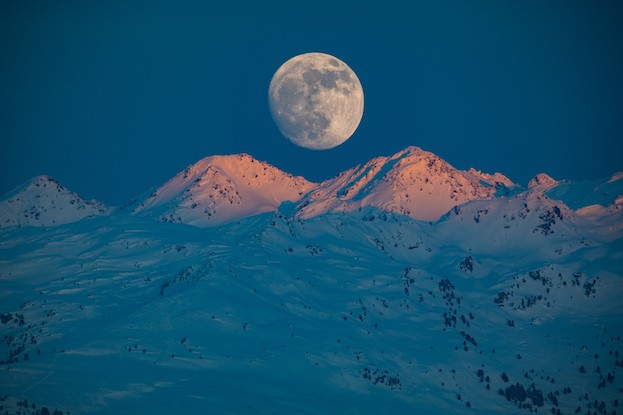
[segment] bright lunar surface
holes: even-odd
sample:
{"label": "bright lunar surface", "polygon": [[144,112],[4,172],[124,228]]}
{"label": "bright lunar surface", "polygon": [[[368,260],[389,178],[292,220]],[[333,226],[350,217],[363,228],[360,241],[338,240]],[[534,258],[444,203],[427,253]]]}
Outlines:
{"label": "bright lunar surface", "polygon": [[269,88],[269,102],[272,115],[281,132],[296,145],[306,148],[317,150],[329,149],[339,145],[352,136],[359,124],[363,114],[364,98],[362,86],[356,74],[342,61],[330,55],[321,53],[306,53],[295,57],[284,63],[273,76]]}

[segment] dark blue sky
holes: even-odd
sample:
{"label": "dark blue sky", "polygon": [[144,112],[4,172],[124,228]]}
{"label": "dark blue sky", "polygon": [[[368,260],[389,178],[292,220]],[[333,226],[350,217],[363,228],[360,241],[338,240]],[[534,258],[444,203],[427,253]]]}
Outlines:
{"label": "dark blue sky", "polygon": [[[623,1],[475,1],[380,2],[140,1],[30,1],[0,2],[0,194],[37,174],[49,174],[74,191],[109,204],[122,204],[153,186],[157,186],[193,162],[208,155],[245,152],[289,172],[318,182],[378,155],[390,155],[411,144],[433,152],[460,169],[474,167],[490,173],[500,171],[523,185],[538,172],[546,172],[556,178],[580,179],[607,176],[623,168]],[[282,137],[271,119],[267,103],[267,88],[273,74],[282,63],[296,54],[312,51],[330,53],[345,61],[356,72],[364,88],[366,102],[363,120],[354,136],[339,148],[319,152],[297,148]]]}

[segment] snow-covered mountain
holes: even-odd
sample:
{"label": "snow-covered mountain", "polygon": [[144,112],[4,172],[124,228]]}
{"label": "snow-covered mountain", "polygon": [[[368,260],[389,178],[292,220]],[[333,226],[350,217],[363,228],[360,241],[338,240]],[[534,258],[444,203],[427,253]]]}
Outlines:
{"label": "snow-covered mountain", "polygon": [[53,226],[77,221],[87,217],[106,215],[110,213],[110,209],[100,202],[93,200],[86,200],[77,194],[70,191],[49,176],[37,176],[5,195],[0,202],[0,227],[23,226]]}
{"label": "snow-covered mountain", "polygon": [[[320,184],[316,184],[290,174],[246,154],[207,157],[190,166],[155,190],[137,198],[133,203],[117,212],[152,217],[162,221],[188,224],[200,227],[217,226],[259,214],[277,211],[284,202],[295,203],[287,210],[298,218],[307,219],[328,213],[352,212],[369,207],[403,215],[416,220],[435,221],[457,206],[473,201],[521,198],[524,192],[543,194],[568,206],[579,214],[594,217],[612,216],[621,210],[623,202],[623,173],[615,174],[610,179],[579,182],[557,181],[542,172],[529,183],[527,191],[500,173],[487,174],[472,168],[467,171],[458,170],[437,156],[416,147],[409,147],[391,156],[378,157],[363,165],[352,168]],[[40,176],[24,184],[5,196],[0,203],[0,226],[36,225],[49,226],[77,221],[89,216],[110,214],[113,210],[96,201],[86,201],[63,187],[50,177]]]}
{"label": "snow-covered mountain", "polygon": [[490,175],[471,169],[467,171],[459,171],[437,156],[416,147],[410,147],[390,157],[378,157],[361,166],[353,168],[322,184],[316,189],[311,191],[299,204],[299,217],[308,218],[329,212],[344,211],[353,211],[362,207],[371,206],[390,212],[402,214],[418,220],[437,220],[454,206],[476,199],[491,199],[497,195],[505,195],[517,186],[500,173]]}
{"label": "snow-covered mountain", "polygon": [[[507,413],[619,413],[623,391],[623,256],[623,175],[589,182],[559,181],[541,173],[524,190],[503,176],[454,169],[434,155],[412,147],[394,156],[379,158],[317,186],[245,155],[212,157],[200,161],[130,207],[85,220],[47,221],[46,227],[10,226],[0,229],[0,413],[40,414],[58,412],[76,414],[193,413],[248,414]],[[39,196],[19,191],[21,203],[51,205],[47,190]]]}
{"label": "snow-covered mountain", "polygon": [[290,175],[264,162],[259,161],[246,154],[207,157],[190,166],[178,174],[143,200],[139,202],[133,213],[151,215],[164,221],[184,223],[200,226],[213,226],[254,215],[277,210],[278,206],[285,201],[295,202],[316,186],[303,178]]}
{"label": "snow-covered mountain", "polygon": [[300,177],[294,177],[264,162],[257,161],[248,155],[216,156],[206,158],[189,167],[139,203],[133,213],[149,214],[165,221],[181,222],[199,226],[214,226],[257,214],[276,210],[283,201],[298,202],[295,208],[298,217],[307,218],[331,212],[350,211],[369,206],[405,215],[417,220],[436,220],[454,206],[474,199],[491,199],[497,196],[509,194],[519,187],[499,173],[489,175],[475,170],[459,171],[435,155],[415,147],[410,147],[392,156],[376,158],[362,166],[355,167],[319,185],[311,183]]}

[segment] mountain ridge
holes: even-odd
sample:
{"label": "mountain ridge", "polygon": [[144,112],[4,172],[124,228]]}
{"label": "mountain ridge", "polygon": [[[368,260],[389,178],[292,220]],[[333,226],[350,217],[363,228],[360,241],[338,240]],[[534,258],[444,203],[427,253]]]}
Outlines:
{"label": "mountain ridge", "polygon": [[[216,226],[258,214],[277,211],[282,203],[293,203],[292,213],[296,218],[306,219],[332,212],[350,212],[370,206],[409,217],[416,220],[437,221],[454,207],[476,200],[494,200],[498,198],[513,197],[524,191],[539,191],[565,203],[586,216],[604,216],[618,213],[623,203],[623,173],[614,174],[607,180],[585,182],[556,181],[543,172],[531,180],[526,190],[500,173],[488,174],[472,168],[466,171],[457,169],[436,155],[413,145],[390,156],[381,156],[342,172],[336,176],[321,183],[313,183],[300,176],[294,176],[247,154],[218,155],[206,157],[192,164],[150,193],[138,197],[128,206],[118,209],[110,208],[97,201],[87,201],[65,189],[48,201],[27,182],[19,187],[21,204],[18,209],[14,199],[16,190],[8,193],[0,203],[0,226],[50,226],[80,220],[90,216],[112,214],[116,211],[202,227]],[[59,183],[47,176],[40,176],[52,188]],[[67,207],[60,209],[54,207],[60,204]],[[57,221],[52,212],[59,216]]]}

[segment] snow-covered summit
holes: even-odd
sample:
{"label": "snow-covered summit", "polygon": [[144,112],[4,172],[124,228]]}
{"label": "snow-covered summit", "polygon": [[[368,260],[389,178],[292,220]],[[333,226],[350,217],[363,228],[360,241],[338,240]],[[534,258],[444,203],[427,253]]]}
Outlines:
{"label": "snow-covered summit", "polygon": [[499,172],[491,175],[474,170],[462,171],[455,168],[434,154],[417,147],[409,147],[389,157],[378,157],[363,165],[353,168],[322,184],[303,199],[299,205],[299,216],[306,218],[332,211],[352,211],[366,206],[370,206],[405,215],[418,220],[437,220],[454,206],[476,199],[492,199],[501,189],[505,190],[517,186]]}
{"label": "snow-covered summit", "polygon": [[275,211],[282,202],[287,201],[295,202],[316,185],[300,177],[295,177],[278,169],[270,164],[256,160],[247,154],[223,155],[207,157],[188,167],[139,203],[132,213],[152,215],[164,221],[179,222],[200,226],[211,226],[266,212]]}
{"label": "snow-covered summit", "polygon": [[544,190],[552,188],[560,183],[547,174],[543,173],[539,173],[529,182],[528,187],[531,189],[539,189]]}
{"label": "snow-covered summit", "polygon": [[29,180],[4,196],[0,203],[0,227],[23,226],[51,226],[74,222],[90,216],[99,216],[108,214],[111,209],[96,200],[86,200],[79,195],[67,189],[51,177],[43,175]]}

